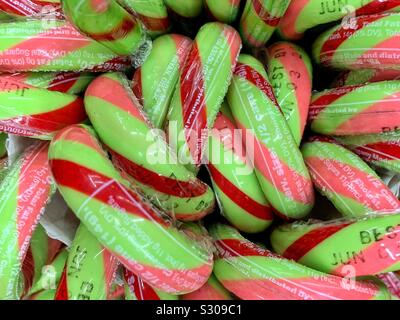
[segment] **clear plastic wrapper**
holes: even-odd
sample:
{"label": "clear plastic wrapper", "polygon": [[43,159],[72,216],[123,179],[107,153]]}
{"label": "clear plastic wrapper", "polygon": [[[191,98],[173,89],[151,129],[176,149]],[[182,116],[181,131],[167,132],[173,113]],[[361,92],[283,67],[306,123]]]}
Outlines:
{"label": "clear plastic wrapper", "polygon": [[64,17],[62,12],[60,0],[2,0],[0,3],[0,11],[2,11],[14,18],[20,18],[27,17],[41,19],[56,18],[61,19]]}
{"label": "clear plastic wrapper", "polygon": [[273,232],[271,236],[271,243],[274,251],[286,258],[319,271],[344,277],[348,276],[355,277],[375,275],[387,272],[400,270],[400,250],[399,243],[400,215],[397,211],[386,215],[379,214],[377,215],[371,214],[365,217],[357,219],[344,219],[325,222],[316,221],[302,222],[279,226]]}
{"label": "clear plastic wrapper", "polygon": [[84,122],[87,117],[84,109],[83,100],[77,96],[48,90],[32,86],[18,80],[15,80],[13,76],[4,75],[0,75],[0,131],[7,132],[13,134],[47,140],[50,140],[55,133],[61,129],[69,125]]}
{"label": "clear plastic wrapper", "polygon": [[48,23],[44,23],[40,20],[23,20],[14,22],[6,22],[0,24],[0,37],[2,40],[0,43],[0,72],[54,71],[79,71],[88,70],[98,72],[128,70],[131,66],[133,60],[129,57],[121,57],[111,51],[96,41],[88,38],[79,33],[71,24],[66,21],[61,21],[55,20]]}
{"label": "clear plastic wrapper", "polygon": [[344,278],[323,273],[309,268],[275,254],[270,251],[251,242],[240,235],[238,231],[231,227],[221,224],[217,224],[210,227],[210,233],[213,237],[217,252],[214,270],[215,275],[224,287],[240,298],[246,300],[388,300],[392,297],[385,286],[377,280],[358,281],[353,278]]}

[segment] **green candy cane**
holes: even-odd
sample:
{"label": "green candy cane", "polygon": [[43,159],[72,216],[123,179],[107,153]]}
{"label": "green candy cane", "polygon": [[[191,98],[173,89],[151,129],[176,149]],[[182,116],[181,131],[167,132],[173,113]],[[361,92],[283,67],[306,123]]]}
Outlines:
{"label": "green candy cane", "polygon": [[[85,106],[90,119],[102,140],[111,151],[114,163],[133,178],[145,194],[156,204],[180,220],[198,220],[208,214],[213,210],[215,199],[212,190],[205,184],[196,178],[194,174],[189,171],[182,165],[177,163],[176,156],[169,147],[161,130],[153,129],[143,111],[141,106],[130,91],[129,84],[125,76],[117,72],[100,76],[92,82],[85,94]],[[120,140],[124,139],[125,143],[121,144]]]}
{"label": "green candy cane", "polygon": [[89,1],[75,0],[63,0],[62,4],[64,11],[68,17],[81,32],[102,44],[114,52],[119,55],[134,55],[146,41],[145,33],[142,26],[139,22],[114,0]]}
{"label": "green candy cane", "polygon": [[76,232],[68,257],[62,277],[58,286],[55,299],[58,300],[105,300],[109,296],[111,285],[116,274],[117,268],[119,264],[116,258],[112,256],[110,252],[104,248],[92,234],[88,230],[82,223]]}
{"label": "green candy cane", "polygon": [[246,129],[243,142],[247,144],[245,149],[250,151],[258,180],[265,195],[278,215],[291,219],[298,219],[307,215],[313,206],[314,200],[314,194],[311,180],[298,147],[293,137],[277,102],[263,66],[258,60],[248,55],[241,55],[235,71],[233,81],[230,87],[227,98],[237,125],[241,129]]}
{"label": "green candy cane", "polygon": [[268,48],[269,59],[268,60],[268,75],[279,105],[281,107],[296,143],[300,145],[305,127],[306,126],[309,107],[311,101],[312,89],[312,65],[310,59],[305,51],[296,45],[286,42],[278,42]]}
{"label": "green candy cane", "polygon": [[91,128],[83,125],[76,125],[63,130],[52,141],[49,152],[50,164],[52,172],[59,190],[67,203],[81,221],[105,248],[114,254],[122,264],[156,289],[173,294],[181,294],[191,292],[201,287],[207,280],[212,271],[212,254],[209,249],[173,226],[169,220],[164,219],[167,215],[157,210],[123,179],[108,158]]}
{"label": "green candy cane", "polygon": [[308,267],[327,273],[342,276],[349,276],[356,277],[372,275],[400,270],[400,250],[398,246],[400,223],[400,214],[390,214],[392,215],[370,216],[359,219],[350,219],[325,222],[296,223],[282,226],[275,229],[271,236],[271,242],[275,252]]}

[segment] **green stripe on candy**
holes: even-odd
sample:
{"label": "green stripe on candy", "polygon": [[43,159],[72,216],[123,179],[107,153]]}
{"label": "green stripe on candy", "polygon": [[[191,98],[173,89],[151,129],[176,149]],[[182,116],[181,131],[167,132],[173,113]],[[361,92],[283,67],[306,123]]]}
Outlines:
{"label": "green stripe on candy", "polygon": [[[298,240],[297,248],[301,249],[311,247],[303,255],[299,254],[298,263],[323,272],[343,276],[347,275],[349,263],[354,269],[356,277],[400,270],[399,250],[393,250],[397,242],[398,232],[393,228],[400,227],[400,214],[392,214],[394,215],[374,216],[356,220],[341,220],[324,223],[290,224],[277,227],[271,235],[271,243],[275,252],[293,260],[293,256],[285,256],[290,252],[285,251]],[[313,243],[318,237],[315,230],[319,230],[319,236],[325,236],[321,242]],[[302,237],[309,233],[314,235],[302,242]],[[337,227],[337,231],[329,236],[329,229]],[[376,247],[368,253],[368,249],[372,246]],[[376,264],[381,265],[379,270]]]}
{"label": "green stripe on candy", "polygon": [[54,300],[56,292],[55,288],[50,290],[47,290],[41,291],[33,295],[28,299],[30,300],[46,300],[44,301]]}
{"label": "green stripe on candy", "polygon": [[[261,47],[265,45],[271,37],[278,25],[277,20],[283,16],[291,2],[288,0],[280,0],[276,1],[272,0],[246,0],[246,4],[241,19],[239,28],[244,44],[251,47]],[[255,8],[257,2],[261,6],[259,15],[255,9]]]}
{"label": "green stripe on candy", "polygon": [[153,125],[157,128],[162,128],[170,105],[171,99],[178,81],[182,66],[188,54],[192,44],[190,39],[186,37],[178,35],[165,35],[156,39],[153,43],[152,50],[139,71],[140,79],[133,79],[141,82],[132,85],[141,87],[142,94],[141,101],[146,112]]}
{"label": "green stripe on candy", "polygon": [[389,150],[393,146],[396,151],[399,150],[400,142],[400,133],[395,131],[390,132],[378,134],[355,136],[344,136],[335,138],[352,151],[357,153],[364,161],[377,167],[386,169],[393,172],[400,173],[400,153],[396,152],[395,154],[386,154],[384,150],[379,150],[379,147],[375,148],[372,146],[383,144]]}
{"label": "green stripe on candy", "polygon": [[[330,300],[353,299],[363,299],[385,300],[390,299],[390,294],[384,286],[379,286],[375,282],[355,281],[354,286],[350,291],[343,286],[343,279],[320,272],[301,265],[293,261],[282,258],[258,246],[242,237],[236,229],[225,225],[218,224],[211,226],[210,233],[214,239],[219,255],[215,263],[214,272],[219,281],[241,299],[278,299],[282,300],[295,299],[299,300],[310,299]],[[234,248],[229,245],[229,241],[235,242]],[[236,286],[231,286],[236,280],[240,284]],[[245,286],[247,280],[249,285]],[[239,253],[244,252],[244,256]]]}
{"label": "green stripe on candy", "polygon": [[269,52],[268,67],[267,65],[268,75],[279,105],[284,113],[285,117],[297,145],[300,145],[307,120],[309,104],[311,100],[312,82],[312,65],[310,59],[305,51],[297,45],[287,42],[278,42],[268,48]]}
{"label": "green stripe on candy", "polygon": [[196,291],[182,296],[182,300],[234,300],[228,290],[226,290],[223,286],[217,279],[213,273],[203,287]]}
{"label": "green stripe on candy", "polygon": [[141,24],[114,0],[91,1],[71,0],[63,0],[63,9],[67,16],[82,33],[96,40],[103,45],[119,55],[134,55],[146,41],[145,32]]}
{"label": "green stripe on candy", "polygon": [[[266,173],[276,180],[275,182],[268,180],[256,166],[256,174],[266,198],[279,213],[290,218],[301,218],[307,215],[313,206],[313,194],[311,180],[299,150],[281,111],[262,90],[247,80],[235,73],[227,98],[237,124],[241,124],[244,128],[252,130],[252,133],[259,142],[261,146],[274,153],[281,163],[286,165],[301,178],[308,182],[309,180],[309,185],[301,187],[301,191],[304,202],[302,203],[293,199],[285,194],[277,188],[276,184],[282,182],[282,175],[278,175],[273,169],[271,163],[265,163],[268,169]],[[254,58],[248,55],[241,55],[238,62],[247,66],[256,71],[267,81],[267,75],[262,64]],[[298,186],[288,186],[293,190],[299,190]]]}
{"label": "green stripe on candy", "polygon": [[66,283],[67,295],[67,300],[106,300],[109,294],[111,285],[118,266],[118,262],[97,240],[88,230],[82,223],[77,230],[71,247],[69,253],[65,269],[66,274],[65,283],[60,282],[58,290],[63,290],[63,287]]}
{"label": "green stripe on candy", "polygon": [[[219,130],[209,136],[208,149],[208,162],[226,179],[249,198],[260,205],[260,207],[264,207],[266,212],[259,212],[267,217],[269,210],[269,204],[262,191],[260,185],[254,172],[254,168],[247,157],[245,150],[236,150],[244,156],[248,163],[245,163],[243,158],[238,156],[229,146],[242,146],[241,136],[231,131],[232,126],[236,127],[235,123],[229,123],[229,115],[230,111],[228,109],[228,117],[225,116],[226,110],[223,110],[223,114],[219,114],[218,127],[214,127],[214,130]],[[253,215],[240,206],[240,204],[245,205],[245,203],[237,203],[229,197],[213,178],[213,170],[210,171],[213,185],[220,207],[222,215],[239,230],[249,233],[256,233],[265,230],[272,222],[272,215],[267,219],[262,219]],[[224,134],[224,122],[227,127],[228,132]],[[230,188],[230,186],[225,186],[225,188]],[[222,109],[226,109],[225,105]]]}
{"label": "green stripe on candy", "polygon": [[[386,61],[390,55],[394,56],[398,56],[399,46],[395,44],[398,43],[398,25],[400,22],[400,13],[393,13],[391,14],[381,14],[377,20],[370,23],[360,22],[363,26],[354,32],[351,28],[352,24],[370,19],[371,16],[365,16],[357,17],[347,22],[349,27],[345,29],[346,25],[342,23],[330,29],[319,36],[315,41],[312,48],[313,56],[316,62],[322,65],[344,70],[364,68],[399,69],[398,62],[398,58],[393,57]],[[373,49],[381,43],[393,37],[392,45],[395,47],[378,48],[377,53]],[[323,51],[326,42],[337,43],[339,40],[340,44],[334,51],[333,56],[330,49]],[[337,30],[349,30],[350,36],[335,34]],[[374,51],[373,56],[361,57],[370,50]]]}
{"label": "green stripe on candy", "polygon": [[201,14],[203,5],[202,0],[164,0],[164,3],[172,10],[179,15],[186,18],[193,18],[197,17]]}
{"label": "green stripe on candy", "polygon": [[239,12],[240,0],[203,0],[204,4],[205,4],[212,15],[212,17],[216,19],[221,22],[229,24],[233,23],[236,19]]}
{"label": "green stripe on candy", "polygon": [[[400,80],[394,80],[392,81],[384,81],[364,84],[356,88],[349,86],[331,89],[320,92],[313,95],[309,116],[312,130],[317,133],[328,135],[354,135],[380,133],[384,131],[396,129],[395,124],[400,122],[393,121],[399,119],[399,107],[398,94],[400,91]],[[329,98],[336,95],[338,98],[331,103],[325,103],[319,99]],[[385,125],[387,120],[392,120],[386,129]],[[354,121],[352,126],[345,123],[349,121]],[[383,108],[382,103],[386,103]],[[380,103],[379,107],[375,106]],[[382,123],[381,127],[377,126]],[[356,122],[357,126],[353,124]]]}
{"label": "green stripe on candy", "polygon": [[29,147],[12,166],[3,180],[0,184],[0,223],[2,230],[0,237],[0,259],[2,263],[0,270],[0,299],[18,299],[22,293],[22,286],[20,273],[25,255],[28,249],[30,239],[41,216],[54,191],[53,186],[50,181],[49,171],[46,154],[47,148],[47,144],[41,143],[36,143]]}
{"label": "green stripe on candy", "polygon": [[[343,216],[350,218],[364,216],[370,213],[395,210],[399,208],[399,204],[392,192],[388,189],[373,170],[355,154],[340,145],[331,142],[317,141],[305,143],[302,148],[303,156],[310,171],[311,176],[318,191],[329,199]],[[324,177],[324,172],[335,175],[342,182],[343,190],[349,194],[345,195],[339,190],[334,190],[334,187],[330,187],[329,179]],[[323,161],[323,168],[315,168],[311,165],[310,158],[317,158]],[[372,183],[379,191],[372,193],[372,190],[362,191],[362,187],[367,183]],[[356,170],[363,173],[363,177],[358,175],[353,171]],[[385,201],[382,204],[381,200]]]}
{"label": "green stripe on candy", "polygon": [[[99,182],[102,192],[110,193],[119,190],[127,197],[120,200],[120,205],[112,205],[112,199],[106,203],[98,201],[95,194],[87,195],[58,183],[58,187],[66,202],[93,235],[98,239],[100,243],[118,257],[129,269],[160,290],[176,294],[191,292],[197,289],[203,285],[211,272],[212,268],[211,254],[206,248],[190,239],[183,233],[168,224],[163,226],[155,220],[159,213],[148,204],[134,191],[129,191],[123,186],[127,184],[120,176],[106,156],[95,137],[93,130],[86,126],[81,125],[70,127],[62,131],[52,142],[49,153],[50,161],[53,170],[58,169],[56,181],[62,178],[67,180],[67,176],[62,177],[63,167],[55,168],[56,160],[66,160],[94,171],[108,178],[110,182]],[[146,272],[146,266],[159,269],[165,270],[164,277],[154,276],[152,271]],[[80,183],[89,184],[97,180],[86,181],[88,178],[78,172],[76,178]],[[137,212],[127,212],[119,207],[123,203]],[[193,277],[187,277],[190,272]],[[149,216],[143,219],[142,215]]]}
{"label": "green stripe on candy", "polygon": [[[8,72],[21,71],[80,71],[88,69],[95,69],[96,71],[109,70],[123,70],[127,69],[130,62],[128,58],[123,59],[102,45],[82,35],[66,21],[55,20],[48,24],[44,24],[41,20],[25,20],[23,21],[4,23],[0,24],[0,63],[1,61],[0,71]],[[44,41],[49,51],[55,50],[54,55],[49,56],[48,52],[43,50]],[[16,49],[21,49],[20,53],[9,53]],[[61,54],[64,50],[66,54]],[[12,55],[12,59],[7,57]],[[115,62],[110,63],[111,59]],[[73,49],[70,47],[78,47]]]}
{"label": "green stripe on candy", "polygon": [[[86,92],[85,99],[85,107],[90,119],[102,140],[111,149],[130,161],[162,177],[169,178],[175,180],[178,188],[181,181],[197,187],[201,186],[205,188],[205,192],[194,197],[180,197],[159,191],[142,181],[134,180],[145,194],[157,205],[183,220],[196,220],[211,212],[214,206],[215,198],[211,188],[205,185],[182,165],[177,163],[176,156],[168,146],[160,130],[154,130],[143,113],[142,108],[130,92],[128,81],[122,74],[113,73],[103,75],[93,81]],[[124,109],[94,95],[108,96],[106,90],[110,90],[110,96],[114,93],[116,89],[104,85],[102,81],[112,81],[124,96],[121,102]],[[126,143],[118,143],[123,139]],[[134,115],[140,113],[139,118]]]}

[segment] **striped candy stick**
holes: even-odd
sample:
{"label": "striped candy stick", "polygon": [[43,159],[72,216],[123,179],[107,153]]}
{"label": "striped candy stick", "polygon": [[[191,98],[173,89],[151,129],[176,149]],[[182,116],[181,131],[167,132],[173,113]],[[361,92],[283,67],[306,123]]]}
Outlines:
{"label": "striped candy stick", "polygon": [[164,4],[163,0],[118,0],[120,4],[124,7],[130,12],[136,14],[140,20],[146,28],[151,37],[156,37],[160,35],[168,32],[171,26],[167,11],[166,5]]}
{"label": "striped candy stick", "polygon": [[123,277],[124,277],[125,289],[125,300],[178,300],[179,296],[163,292],[159,290],[153,288],[139,277],[129,270],[125,269]]}
{"label": "striped candy stick", "polygon": [[296,223],[277,227],[271,235],[271,243],[274,251],[288,259],[317,270],[330,274],[341,276],[347,276],[350,271],[354,277],[371,275],[400,270],[400,250],[398,246],[400,226],[400,214],[392,214],[390,215],[370,216],[359,219],[344,219],[325,222]]}
{"label": "striped candy stick", "polygon": [[339,20],[346,17],[353,17],[391,11],[400,11],[400,4],[398,0],[348,0],[344,1],[336,0],[331,1],[309,0],[298,0],[291,1],[290,5],[282,19],[278,30],[281,36],[287,39],[296,40],[302,38],[305,31],[314,27]]}
{"label": "striped candy stick", "polygon": [[49,155],[52,172],[61,193],[69,206],[88,229],[99,241],[104,247],[113,253],[125,267],[139,276],[145,281],[157,289],[168,293],[181,294],[194,291],[201,287],[207,280],[212,271],[213,264],[212,255],[208,248],[190,238],[173,226],[136,191],[127,187],[127,183],[115,169],[89,127],[82,125],[77,125],[65,129],[54,138],[50,147]]}
{"label": "striped candy stick", "polygon": [[385,69],[379,70],[381,69],[361,69],[357,70],[351,70],[340,73],[338,77],[334,81],[331,86],[332,88],[339,87],[355,85],[359,85],[372,82],[377,82],[389,80],[400,80],[400,70]]}
{"label": "striped candy stick", "polygon": [[235,22],[239,12],[240,4],[240,0],[203,0],[204,6],[208,14],[213,20],[228,24]]}
{"label": "striped candy stick", "polygon": [[115,276],[119,264],[117,259],[106,249],[105,249],[82,223],[76,232],[63,273],[60,280],[56,293],[55,300],[105,300],[109,295],[112,283]]}
{"label": "striped candy stick", "polygon": [[171,11],[172,11],[179,16],[185,18],[195,18],[199,16],[201,14],[202,10],[203,3],[201,2],[204,0],[164,0],[164,2]]}
{"label": "striped candy stick", "polygon": [[28,148],[12,166],[4,179],[0,184],[0,223],[2,230],[0,237],[0,259],[2,262],[0,269],[0,299],[18,299],[21,293],[20,291],[19,274],[21,270],[24,259],[29,247],[29,243],[35,228],[54,190],[50,175],[50,171],[47,155],[48,143],[35,143]]}
{"label": "striped candy stick", "polygon": [[354,281],[353,286],[348,283],[349,279],[328,275],[301,265],[293,261],[285,259],[245,239],[235,229],[225,225],[218,224],[211,227],[210,232],[214,239],[218,254],[215,264],[214,273],[223,286],[240,298],[246,300],[379,300],[390,299],[390,295],[384,286],[380,286],[371,281]]}
{"label": "striped candy stick", "polygon": [[42,139],[51,139],[55,132],[69,125],[82,122],[87,118],[84,108],[83,102],[81,98],[73,95],[50,91],[45,89],[34,87],[14,79],[12,76],[1,75],[0,78],[0,131],[22,136],[34,137]]}
{"label": "striped candy stick", "polygon": [[[109,73],[101,76],[94,80],[87,90],[85,96],[85,106],[89,117],[100,137],[110,150],[114,162],[117,167],[129,175],[145,194],[149,198],[156,204],[178,219],[187,221],[198,220],[213,211],[215,198],[211,188],[196,178],[194,174],[189,171],[182,165],[177,163],[176,155],[170,149],[163,136],[162,130],[154,130],[144,113],[141,106],[131,92],[128,81],[124,75],[117,73]],[[120,144],[122,138],[126,143]]]}
{"label": "striped candy stick", "polygon": [[76,72],[28,72],[26,73],[17,73],[12,75],[11,78],[16,81],[22,82],[28,85],[37,87],[47,89],[51,91],[56,91],[71,94],[79,94],[84,92],[91,81],[94,79],[95,75],[92,73],[84,72],[80,73]]}
{"label": "striped candy stick", "polygon": [[313,206],[314,198],[312,183],[300,152],[274,96],[272,88],[267,79],[267,75],[262,64],[254,58],[248,55],[241,55],[235,71],[234,78],[227,97],[238,127],[246,130],[246,140],[251,141],[250,145],[245,148],[254,157],[253,162],[258,180],[266,197],[279,216],[291,219],[298,219],[307,215]]}
{"label": "striped candy stick", "polygon": [[306,125],[309,107],[311,101],[312,89],[312,65],[310,59],[305,51],[296,45],[286,42],[278,42],[268,48],[268,65],[267,69],[269,78],[279,105],[284,113],[287,122],[297,145],[300,145]]}
{"label": "striped candy stick", "polygon": [[143,106],[145,111],[153,125],[157,128],[162,128],[169,108],[170,102],[180,75],[182,73],[185,61],[191,48],[192,42],[188,37],[175,34],[160,36],[153,43],[152,50],[142,66],[136,70],[133,79],[133,92]]}
{"label": "striped candy stick", "polygon": [[389,273],[381,274],[377,276],[386,286],[391,293],[391,294],[395,297],[391,300],[400,299],[400,275],[396,273],[391,272]]}
{"label": "striped candy stick", "polygon": [[136,54],[146,41],[146,34],[140,22],[138,21],[114,0],[91,0],[87,1],[77,0],[62,0],[63,9],[66,15],[79,30],[84,34],[102,44],[109,49],[119,55],[131,55]]}
{"label": "striped candy stick", "polygon": [[400,21],[400,13],[393,13],[391,14],[380,14],[356,17],[344,23],[343,22],[320,35],[315,41],[313,45],[313,56],[316,62],[324,66],[340,69],[346,69],[375,68],[382,69],[399,69],[398,60],[398,52],[400,48],[398,25]]}
{"label": "striped candy stick", "polygon": [[212,274],[205,285],[196,291],[182,296],[182,300],[203,300],[207,301],[214,300],[233,300],[231,295],[222,285],[213,274]]}
{"label": "striped candy stick", "polygon": [[400,80],[394,80],[392,81],[385,81],[330,89],[314,94],[310,107],[309,114],[309,120],[311,128],[314,132],[327,135],[355,135],[372,134],[396,130],[400,127],[400,101],[398,98],[400,91]]}
{"label": "striped candy stick", "polygon": [[209,137],[208,168],[221,211],[222,215],[233,225],[240,230],[249,233],[256,233],[264,230],[273,222],[272,210],[261,189],[260,185],[254,172],[254,168],[251,163],[242,142],[242,136],[245,132],[239,131],[227,112],[227,106],[223,106],[223,112],[218,115],[213,129]]}
{"label": "striped candy stick", "polygon": [[246,0],[246,5],[241,18],[239,28],[244,44],[250,47],[261,47],[266,44],[279,24],[282,17],[290,4],[290,0]]}
{"label": "striped candy stick", "polygon": [[191,51],[188,57],[173,96],[168,117],[169,144],[177,151],[180,162],[185,164],[194,172],[200,164],[205,151],[209,129],[211,129],[230,84],[241,46],[241,41],[239,35],[232,27],[219,23],[208,23],[201,28],[196,37]]}
{"label": "striped candy stick", "polygon": [[100,72],[112,70],[118,71],[128,69],[131,65],[131,60],[127,57],[120,57],[97,42],[86,37],[79,33],[72,25],[65,21],[53,21],[50,23],[44,23],[40,20],[23,20],[25,21],[9,22],[0,24],[0,72],[48,71],[75,71],[90,70]]}
{"label": "striped candy stick", "polygon": [[335,138],[339,141],[363,159],[363,160],[372,165],[379,168],[383,168],[400,174],[400,132],[390,132],[376,135],[350,136],[346,136]]}
{"label": "striped candy stick", "polygon": [[371,213],[387,213],[400,209],[400,203],[387,186],[383,183],[375,172],[363,161],[356,155],[335,142],[333,139],[322,137],[315,137],[303,145],[302,150],[303,156],[308,167],[315,186],[319,192],[328,198],[342,215],[349,218],[364,216]]}
{"label": "striped candy stick", "polygon": [[42,17],[48,15],[52,15],[58,18],[63,18],[61,7],[60,0],[0,0],[0,10],[5,12],[9,15],[16,18],[25,17],[36,17],[34,16]]}
{"label": "striped candy stick", "polygon": [[64,269],[68,256],[68,252],[66,248],[62,248],[58,253],[53,260],[42,268],[41,276],[32,287],[29,292],[29,295],[32,296],[36,295],[38,293],[48,290],[54,290],[54,296],[59,283],[63,273]]}
{"label": "striped candy stick", "polygon": [[32,286],[36,284],[41,278],[44,266],[52,262],[54,258],[60,250],[62,244],[60,241],[50,238],[47,234],[44,228],[41,224],[38,224],[34,232],[30,241],[30,245],[23,262],[22,268],[22,272],[24,276],[25,287],[25,293],[30,292]]}

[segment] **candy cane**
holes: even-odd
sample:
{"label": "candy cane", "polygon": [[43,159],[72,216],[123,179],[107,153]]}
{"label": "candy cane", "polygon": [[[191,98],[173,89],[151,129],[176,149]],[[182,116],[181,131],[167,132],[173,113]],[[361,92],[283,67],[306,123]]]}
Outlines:
{"label": "candy cane", "polygon": [[48,71],[75,71],[90,70],[99,72],[116,70],[114,71],[126,70],[131,64],[130,58],[125,57],[119,57],[111,51],[95,41],[83,36],[72,25],[65,21],[53,21],[47,24],[40,20],[23,20],[25,21],[9,22],[0,24],[0,37],[2,40],[0,43],[0,72]]}
{"label": "candy cane", "polygon": [[149,33],[153,38],[165,33],[167,33],[171,26],[167,11],[166,5],[164,4],[163,0],[149,0],[145,1],[141,0],[118,0],[127,10],[137,15],[140,20],[144,25]]}
{"label": "candy cane", "polygon": [[166,293],[153,288],[145,282],[140,278],[130,271],[125,269],[124,272],[125,294],[125,300],[140,300],[138,301],[147,300],[178,300],[179,296]]}
{"label": "candy cane", "polygon": [[397,130],[400,126],[400,101],[399,97],[400,89],[400,80],[386,81],[330,89],[317,93],[313,96],[309,112],[309,119],[311,128],[314,132],[327,135],[354,135],[371,134]]}
{"label": "candy cane", "polygon": [[400,209],[400,203],[390,190],[370,167],[355,154],[334,142],[332,139],[321,137],[315,137],[311,141],[304,144],[302,148],[302,152],[315,186],[321,193],[329,199],[343,216],[348,217],[355,217],[364,216],[371,213],[385,213]]}
{"label": "candy cane", "polygon": [[398,248],[398,241],[400,229],[400,214],[371,216],[362,219],[342,220],[326,222],[308,223],[298,223],[276,227],[271,236],[271,241],[274,251],[288,259],[293,260],[301,264],[326,273],[342,276],[349,276],[349,272],[358,277],[400,270],[400,248]]}
{"label": "candy cane", "polygon": [[[241,48],[241,41],[239,35],[232,27],[219,23],[208,23],[201,28],[196,37],[191,51],[185,65],[171,102],[170,111],[168,115],[168,128],[171,146],[177,151],[180,161],[194,171],[201,163],[208,137],[208,129],[211,129],[227,91],[232,78],[232,74],[236,64],[238,55]],[[183,133],[185,138],[181,139]]]}
{"label": "candy cane", "polygon": [[246,147],[254,157],[253,162],[258,180],[265,195],[277,214],[283,217],[296,219],[306,216],[313,206],[314,198],[312,182],[299,150],[281,111],[268,81],[264,66],[256,59],[248,55],[241,55],[234,74],[234,78],[228,93],[227,98],[238,127],[246,130],[246,140],[252,140],[251,148]]}
{"label": "candy cane", "polygon": [[272,222],[273,218],[271,208],[262,191],[251,163],[247,156],[246,151],[242,144],[242,137],[240,132],[236,131],[236,125],[230,120],[225,109],[224,112],[219,114],[215,122],[214,129],[209,138],[209,162],[207,166],[211,176],[214,188],[223,216],[233,225],[242,231],[250,233],[256,233],[265,230]]}
{"label": "candy cane", "polygon": [[348,136],[337,138],[341,143],[361,157],[363,160],[372,165],[379,168],[383,168],[400,174],[400,132],[389,132],[387,133],[374,135],[354,136]]}
{"label": "candy cane", "polygon": [[398,29],[398,25],[400,21],[400,14],[392,13],[394,14],[384,14],[363,16],[354,18],[347,23],[342,23],[330,29],[318,37],[314,43],[313,48],[313,55],[316,62],[323,65],[340,69],[357,69],[362,68],[395,69],[399,68],[398,64],[400,47],[400,35]]}
{"label": "candy cane", "polygon": [[[132,177],[142,190],[154,203],[167,211],[178,219],[187,221],[198,220],[213,211],[215,199],[212,190],[205,184],[198,179],[182,165],[177,163],[176,156],[169,148],[165,140],[160,134],[160,130],[154,131],[137,100],[131,93],[127,79],[124,75],[116,73],[102,75],[94,80],[87,90],[85,96],[85,106],[90,119],[103,142],[109,147],[115,164],[121,169]],[[122,137],[126,143],[120,144]]]}
{"label": "candy cane", "polygon": [[290,0],[246,0],[246,5],[240,21],[240,25],[239,30],[245,44],[251,47],[261,47],[266,44],[279,24],[282,17],[290,4]]}
{"label": "candy cane", "polygon": [[353,85],[359,85],[371,82],[377,82],[389,80],[400,80],[400,70],[382,69],[384,70],[374,69],[360,69],[358,70],[344,71],[335,79],[331,86],[332,88]]}
{"label": "candy cane", "polygon": [[234,22],[238,16],[240,4],[240,0],[204,0],[204,5],[207,12],[210,17],[214,20],[219,21],[223,23],[230,24]]}
{"label": "candy cane", "polygon": [[207,300],[205,301],[214,300],[233,300],[230,294],[221,284],[213,274],[212,274],[205,285],[196,291],[182,296],[182,300]]}
{"label": "candy cane", "polygon": [[0,269],[0,299],[18,299],[21,294],[18,281],[24,258],[28,250],[31,237],[34,230],[45,208],[49,201],[54,190],[50,175],[50,171],[47,155],[48,144],[43,142],[34,144],[28,148],[12,166],[7,175],[0,184],[0,223],[2,230],[0,237],[0,261],[2,261]]}
{"label": "candy cane", "polygon": [[215,262],[214,273],[223,286],[240,298],[246,300],[371,300],[379,300],[390,299],[390,295],[385,287],[371,281],[353,281],[349,283],[349,279],[329,275],[319,272],[278,256],[267,250],[258,246],[242,237],[236,229],[220,224],[212,226],[210,231],[215,241],[215,245],[218,251],[218,256]]}
{"label": "candy cane", "polygon": [[55,132],[69,125],[82,122],[87,119],[82,99],[76,96],[47,90],[31,86],[17,80],[12,77],[4,75],[0,77],[0,131],[7,132],[16,135],[34,137],[44,139],[51,139]]}
{"label": "candy cane", "polygon": [[145,33],[142,26],[139,22],[114,0],[63,0],[62,4],[64,12],[72,22],[82,33],[95,40],[119,55],[132,55],[138,52],[141,46],[145,44],[146,40]]}
{"label": "candy cane", "polygon": [[[345,2],[338,0],[329,1],[311,0],[296,0],[291,2],[290,5],[282,19],[278,30],[281,35],[287,39],[297,40],[302,38],[304,32],[314,27],[339,20],[348,16],[352,17],[364,15],[369,15],[382,12],[395,11],[400,11],[400,3],[396,0],[346,0]],[[351,20],[343,20],[344,24],[347,21],[351,22]]]}
{"label": "candy cane", "polygon": [[185,61],[191,48],[192,42],[189,38],[180,35],[173,34],[161,36],[153,42],[152,50],[142,66],[136,70],[133,80],[133,91],[143,106],[145,111],[152,123],[156,128],[162,128],[170,105],[171,99],[180,75],[182,73]]}
{"label": "candy cane", "polygon": [[97,240],[82,223],[76,232],[68,257],[65,267],[56,292],[55,300],[104,300],[108,297],[113,280],[116,274],[117,268],[119,264],[117,259],[111,255],[109,251],[103,248]]}
{"label": "candy cane", "polygon": [[301,48],[293,44],[286,42],[278,42],[268,48],[268,75],[280,108],[281,107],[296,143],[299,145],[302,139],[304,130],[306,125],[312,90],[312,65],[310,59],[305,51]]}
{"label": "candy cane", "polygon": [[209,249],[191,239],[162,218],[161,214],[148,203],[136,191],[125,188],[126,183],[112,165],[90,128],[83,125],[69,127],[58,134],[53,140],[50,147],[49,155],[52,172],[61,193],[69,206],[88,229],[106,249],[112,252],[126,268],[139,276],[145,281],[157,289],[168,293],[179,294],[187,293],[198,289],[206,282],[212,270],[212,255]]}
{"label": "candy cane", "polygon": [[19,81],[24,83],[28,85],[42,88],[47,89],[51,91],[56,91],[71,94],[79,94],[84,92],[91,81],[94,79],[95,75],[93,73],[81,72],[83,73],[71,72],[28,72],[26,73],[18,73],[11,76],[15,81]]}

